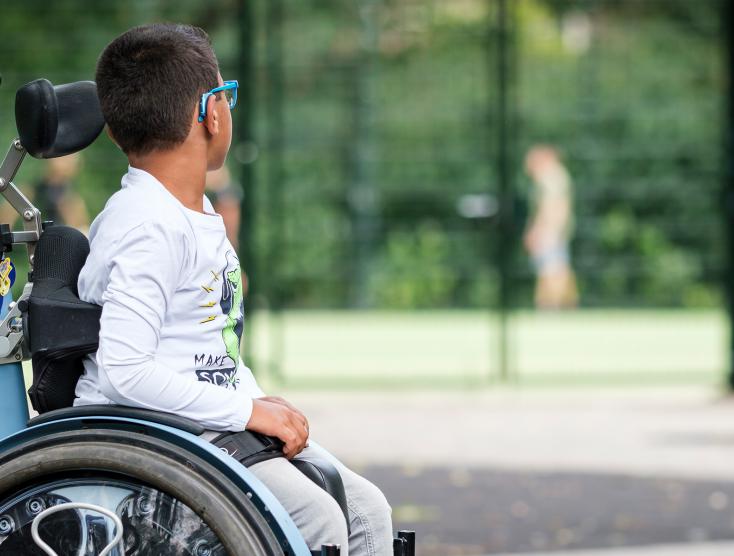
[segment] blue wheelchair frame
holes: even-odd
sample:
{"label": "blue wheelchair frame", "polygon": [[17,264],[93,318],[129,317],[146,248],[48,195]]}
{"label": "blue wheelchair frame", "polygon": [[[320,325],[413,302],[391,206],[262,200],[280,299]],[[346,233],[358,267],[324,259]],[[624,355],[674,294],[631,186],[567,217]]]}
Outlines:
{"label": "blue wheelchair frame", "polygon": [[[0,442],[0,453],[21,444],[50,434],[87,428],[92,424],[99,429],[122,429],[134,426],[145,431],[146,435],[178,446],[207,462],[221,472],[248,496],[265,519],[283,548],[295,556],[312,556],[310,551],[292,520],[280,503],[260,480],[247,469],[210,443],[185,431],[164,425],[136,419],[104,416],[68,418],[26,427],[28,414],[23,383],[22,369],[20,364],[0,365],[0,391],[7,392],[4,387],[11,384],[17,389],[19,376],[23,407],[3,395],[0,402],[0,412],[10,418],[0,423],[0,434],[7,435]],[[10,430],[9,424],[12,420],[16,429]],[[16,377],[8,380],[11,375]]]}
{"label": "blue wheelchair frame", "polygon": [[[4,438],[24,430],[29,417],[23,373],[22,367],[20,363],[0,365],[0,391],[2,395],[0,399],[0,414],[2,418],[0,422],[0,439]],[[3,301],[4,309],[10,297],[9,294]],[[4,440],[0,440],[0,450],[2,451]],[[0,315],[4,316],[7,311],[3,310]]]}

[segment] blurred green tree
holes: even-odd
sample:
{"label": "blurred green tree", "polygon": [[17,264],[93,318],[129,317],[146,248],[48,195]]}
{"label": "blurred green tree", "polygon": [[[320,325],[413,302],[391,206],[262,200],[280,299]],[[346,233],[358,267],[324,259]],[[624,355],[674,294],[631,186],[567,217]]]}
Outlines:
{"label": "blurred green tree", "polygon": [[[252,0],[256,26],[254,82],[242,84],[253,88],[257,147],[234,145],[230,165],[253,164],[256,179],[254,228],[264,293],[291,307],[344,307],[352,303],[355,280],[361,272],[372,304],[382,307],[478,307],[495,303],[495,259],[498,237],[492,213],[472,219],[458,213],[457,206],[465,194],[496,196],[496,5],[490,0],[283,0],[279,17],[268,0]],[[514,157],[519,161],[532,143],[551,143],[561,150],[575,183],[576,230],[572,251],[584,305],[699,306],[717,304],[723,265],[723,233],[719,211],[724,73],[720,16],[723,0],[518,0],[512,3],[514,18],[511,52]],[[108,41],[131,25],[171,19],[200,25],[209,30],[226,76],[238,68],[236,0],[139,0],[120,2],[29,0],[3,6],[0,105],[6,108],[0,130],[9,142],[13,135],[12,100],[17,86],[41,76],[56,82],[93,78],[95,59]],[[95,213],[118,186],[126,161],[103,137],[88,150],[78,186]],[[514,304],[530,305],[533,276],[526,256],[519,248],[513,253]],[[282,130],[266,108],[273,101],[273,70],[280,71]],[[517,198],[527,204],[527,181],[518,162],[513,180]],[[17,180],[22,184],[36,179],[41,163],[27,162]],[[366,267],[355,263],[363,229],[369,229]],[[273,27],[280,30],[280,50],[274,49]],[[280,143],[270,140],[276,131],[283,135]]]}

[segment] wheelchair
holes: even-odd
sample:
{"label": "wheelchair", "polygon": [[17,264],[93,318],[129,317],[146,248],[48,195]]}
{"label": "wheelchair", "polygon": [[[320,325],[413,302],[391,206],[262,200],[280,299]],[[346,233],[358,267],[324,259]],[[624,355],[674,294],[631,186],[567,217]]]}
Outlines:
{"label": "wheelchair", "polygon": [[[104,127],[94,82],[86,81],[54,86],[43,78],[22,86],[16,93],[15,114],[18,133],[0,166],[0,193],[22,218],[23,230],[13,232],[8,224],[0,225],[3,260],[0,264],[0,292],[5,293],[0,338],[0,556],[96,556],[150,556],[339,555],[339,546],[327,545],[312,553],[287,513],[268,489],[245,467],[201,437],[203,426],[174,414],[120,406],[73,407],[75,385],[82,371],[82,358],[97,349],[101,308],[79,300],[76,282],[90,249],[86,237],[75,229],[43,222],[39,211],[12,182],[26,154],[39,158],[51,158],[78,152],[93,143]],[[306,461],[293,463],[335,498],[345,511],[345,494],[336,470],[326,461]],[[13,303],[8,292],[10,268],[4,255],[20,244],[26,245],[30,272],[20,297]],[[401,530],[393,545],[394,556],[414,556],[415,533]],[[32,360],[33,382],[28,396],[39,415],[29,420],[21,361]]]}

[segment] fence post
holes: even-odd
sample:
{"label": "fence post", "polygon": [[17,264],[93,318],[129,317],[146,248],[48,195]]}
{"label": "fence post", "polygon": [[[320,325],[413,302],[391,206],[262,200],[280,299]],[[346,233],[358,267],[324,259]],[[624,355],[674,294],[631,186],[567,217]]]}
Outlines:
{"label": "fence post", "polygon": [[355,69],[352,73],[354,97],[351,101],[353,135],[353,141],[350,165],[350,177],[347,192],[352,224],[354,259],[351,299],[352,306],[358,308],[367,308],[370,304],[368,289],[368,276],[371,269],[379,224],[378,203],[378,190],[376,184],[376,169],[377,157],[375,141],[375,83],[378,52],[380,0],[362,0],[356,4],[360,21],[360,47]]}
{"label": "fence post", "polygon": [[724,182],[723,193],[724,216],[726,220],[727,257],[726,268],[724,275],[724,289],[726,293],[728,314],[730,326],[729,337],[729,368],[727,372],[727,385],[730,390],[734,390],[734,81],[734,6],[729,2],[723,2],[723,30],[726,52],[726,66],[725,70],[727,82],[726,100],[727,106],[727,122],[725,126],[724,149]]}
{"label": "fence post", "polygon": [[266,72],[267,76],[265,106],[267,118],[267,155],[268,227],[269,234],[266,260],[268,308],[270,312],[268,320],[270,341],[270,352],[268,356],[268,368],[270,375],[283,383],[284,332],[282,319],[283,279],[283,254],[285,245],[284,236],[285,231],[284,190],[285,180],[284,167],[285,125],[283,109],[284,97],[283,38],[282,32],[284,15],[283,0],[266,0]]}
{"label": "fence post", "polygon": [[514,238],[514,221],[513,208],[514,204],[512,142],[511,130],[512,118],[510,99],[513,75],[511,65],[511,16],[507,0],[498,0],[497,7],[496,41],[497,50],[496,61],[497,93],[495,110],[497,114],[495,122],[497,143],[495,151],[500,209],[499,216],[499,240],[497,253],[499,272],[499,294],[498,313],[499,321],[498,356],[499,376],[502,382],[510,380],[509,327],[509,314],[511,309],[512,283],[511,269]]}
{"label": "fence post", "polygon": [[[254,152],[255,146],[253,124],[254,101],[253,86],[254,82],[253,57],[255,26],[252,4],[250,0],[237,0],[238,38],[237,73],[240,81],[246,85],[238,89],[238,108],[234,113],[236,118],[235,133],[235,154],[237,159],[245,158],[239,165],[239,178],[244,193],[241,205],[241,215],[239,235],[239,255],[242,272],[246,274],[249,289],[245,299],[245,304],[253,299],[258,287],[258,280],[255,256],[254,228],[253,221],[255,210],[254,174],[253,170],[254,156],[242,156],[243,152]],[[249,317],[248,330],[244,335],[244,350],[247,355],[252,354],[252,317],[250,311],[252,304],[251,302],[246,313]],[[254,366],[254,360],[249,363]]]}

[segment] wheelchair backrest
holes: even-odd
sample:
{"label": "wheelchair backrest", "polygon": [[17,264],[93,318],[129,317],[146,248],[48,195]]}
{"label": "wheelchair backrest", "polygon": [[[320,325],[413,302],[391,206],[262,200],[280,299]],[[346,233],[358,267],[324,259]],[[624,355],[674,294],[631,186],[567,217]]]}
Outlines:
{"label": "wheelchair backrest", "polygon": [[78,230],[65,226],[50,226],[43,232],[36,248],[32,290],[26,306],[22,309],[24,316],[24,329],[31,354],[33,369],[33,383],[28,393],[35,410],[41,413],[73,405],[75,387],[83,368],[83,357],[97,350],[100,324],[101,307],[81,301],[78,296],[77,283],[78,277],[89,253],[88,239]]}
{"label": "wheelchair backrest", "polygon": [[[2,193],[22,215],[29,211],[34,223],[30,226],[26,217],[24,225],[31,233],[12,243],[27,243],[30,259],[32,288],[29,297],[19,301],[18,308],[22,314],[24,341],[33,363],[33,383],[28,393],[34,408],[40,413],[73,405],[75,385],[83,369],[82,358],[97,349],[101,307],[79,301],[77,287],[78,275],[89,253],[89,245],[85,236],[77,230],[63,226],[41,226],[37,209],[11,184]],[[36,158],[53,158],[80,151],[93,142],[103,129],[104,123],[94,81],[85,81],[55,86],[45,79],[38,79],[21,87],[16,94],[15,113],[20,143],[14,148],[21,153],[12,155],[12,165],[4,179],[9,183],[20,164],[25,152]]]}

